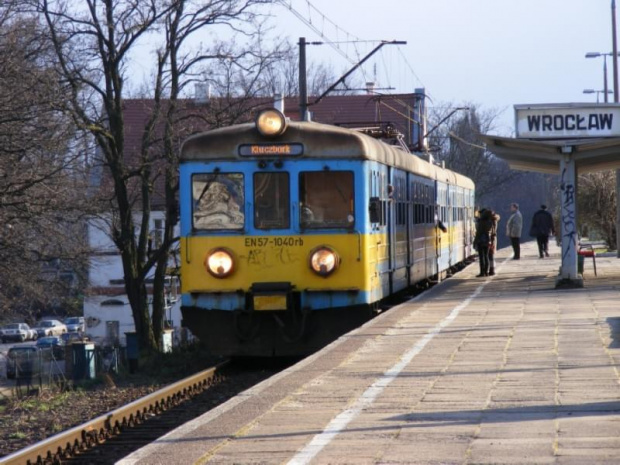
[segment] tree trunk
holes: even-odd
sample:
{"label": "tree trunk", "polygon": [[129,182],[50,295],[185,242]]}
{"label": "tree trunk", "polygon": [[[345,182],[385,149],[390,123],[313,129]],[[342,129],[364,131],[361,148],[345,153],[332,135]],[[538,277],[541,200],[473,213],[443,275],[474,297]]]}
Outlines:
{"label": "tree trunk", "polygon": [[136,257],[124,250],[122,253],[125,278],[125,288],[130,305],[137,335],[140,350],[148,352],[155,351],[157,347],[152,328],[149,312],[148,294],[144,279],[136,276],[134,263]]}

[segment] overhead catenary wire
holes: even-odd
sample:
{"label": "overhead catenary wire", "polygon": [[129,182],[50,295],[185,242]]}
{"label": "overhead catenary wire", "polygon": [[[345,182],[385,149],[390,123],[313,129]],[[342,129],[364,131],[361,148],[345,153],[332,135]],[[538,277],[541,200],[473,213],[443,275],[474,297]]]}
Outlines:
{"label": "overhead catenary wire", "polygon": [[[359,40],[359,38],[351,34],[340,27],[321,12],[307,0],[306,3],[308,6],[308,19],[306,17],[292,6],[292,0],[277,0],[278,3],[285,7],[299,19],[309,27],[316,33],[329,45],[344,58],[352,64],[356,62],[348,56],[337,44],[340,43],[351,43]],[[312,10],[313,10],[320,15],[324,22],[326,21],[333,25],[336,31],[342,31],[347,37],[351,37],[355,39],[355,41],[334,41],[329,38],[312,23],[311,14]]]}
{"label": "overhead catenary wire", "polygon": [[[363,40],[347,31],[328,17],[308,0],[298,0],[305,3],[307,13],[302,13],[299,7],[293,7],[293,0],[276,0],[276,2],[287,9],[301,21],[313,30],[328,45],[351,64],[358,63],[361,55],[359,48],[359,44],[364,43],[372,43],[385,42],[382,40]],[[411,74],[421,87],[425,87],[423,82],[415,72],[411,64],[399,46],[397,51],[400,55],[399,61],[404,64]],[[353,44],[354,55],[358,58],[356,59],[352,58],[338,45],[342,44]],[[328,36],[325,30],[327,25],[333,28],[337,37],[336,40]],[[364,80],[368,81],[366,69],[359,67]],[[388,71],[383,73],[389,85],[386,87],[392,87]],[[387,71],[387,65],[385,62],[385,55],[382,54],[383,66]],[[348,40],[339,40],[341,35],[346,37]],[[427,97],[432,97],[428,93]]]}
{"label": "overhead catenary wire", "polygon": [[415,72],[412,66],[408,60],[406,56],[405,56],[400,48],[397,48],[399,54],[401,55],[402,59],[406,66],[414,77],[419,83],[421,87],[426,87],[422,81],[419,77]]}
{"label": "overhead catenary wire", "polygon": [[480,145],[467,141],[464,139],[460,137],[453,132],[449,130],[448,134],[450,138],[455,139],[460,142],[472,147],[481,149],[486,151],[488,149],[484,146]]}

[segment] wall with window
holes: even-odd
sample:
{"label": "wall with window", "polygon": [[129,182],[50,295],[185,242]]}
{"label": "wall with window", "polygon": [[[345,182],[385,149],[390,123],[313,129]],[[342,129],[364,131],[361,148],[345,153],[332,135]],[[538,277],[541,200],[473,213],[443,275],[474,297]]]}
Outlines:
{"label": "wall with window", "polygon": [[[92,252],[89,262],[89,283],[84,300],[83,309],[86,325],[86,332],[96,342],[103,344],[110,344],[114,342],[110,340],[111,328],[118,328],[121,346],[125,344],[125,332],[135,331],[132,313],[124,288],[124,274],[121,257],[109,234],[110,228],[109,220],[105,218],[97,218],[90,221],[88,225],[88,233],[89,243]],[[171,320],[172,327],[180,332],[181,323],[180,300],[176,300],[176,277],[173,282],[169,280],[169,308],[166,313],[166,320]],[[154,211],[151,216],[151,225],[149,239],[152,243],[152,247],[156,247],[163,236],[164,212]],[[136,221],[141,216],[136,214]],[[173,260],[171,266],[175,265]]]}

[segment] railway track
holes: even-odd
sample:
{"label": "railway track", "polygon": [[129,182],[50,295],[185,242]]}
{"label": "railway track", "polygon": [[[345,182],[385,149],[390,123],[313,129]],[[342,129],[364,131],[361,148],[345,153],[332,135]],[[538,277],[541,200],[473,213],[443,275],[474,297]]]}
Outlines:
{"label": "railway track", "polygon": [[[216,385],[225,384],[224,367],[230,363],[226,361],[215,366],[177,382],[117,409],[9,455],[0,459],[0,464],[4,465],[84,463],[113,463],[114,459],[108,451],[102,450],[101,446],[111,442],[118,437],[117,446],[126,445],[123,447],[115,447],[117,453],[127,453],[142,446],[175,427],[183,421],[184,415],[177,413],[177,409]],[[166,420],[166,416],[176,418],[176,421]],[[211,399],[210,404],[217,404],[217,399]],[[197,412],[192,408],[195,417]]]}

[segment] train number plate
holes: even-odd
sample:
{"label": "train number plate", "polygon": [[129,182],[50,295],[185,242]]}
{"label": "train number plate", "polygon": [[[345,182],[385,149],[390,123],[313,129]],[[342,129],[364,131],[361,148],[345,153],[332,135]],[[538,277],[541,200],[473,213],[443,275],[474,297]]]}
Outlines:
{"label": "train number plate", "polygon": [[253,299],[254,306],[254,310],[260,311],[279,310],[287,310],[287,302],[286,295],[261,295],[259,296],[254,296]]}

